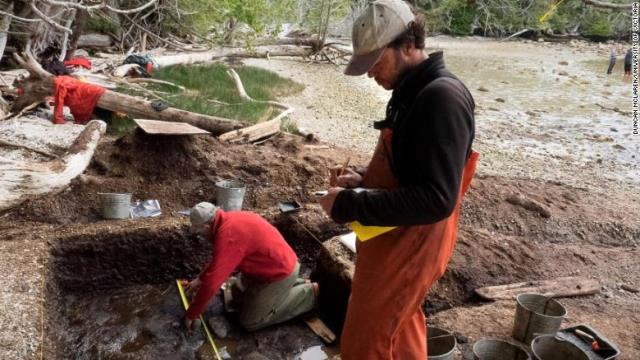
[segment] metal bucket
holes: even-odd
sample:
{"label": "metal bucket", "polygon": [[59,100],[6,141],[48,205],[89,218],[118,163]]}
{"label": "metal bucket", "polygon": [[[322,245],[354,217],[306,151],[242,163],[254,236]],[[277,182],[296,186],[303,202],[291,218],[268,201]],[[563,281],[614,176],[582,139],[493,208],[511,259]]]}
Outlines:
{"label": "metal bucket", "polygon": [[494,339],[481,339],[473,345],[474,360],[529,360],[531,359],[526,350],[519,346],[506,341]]}
{"label": "metal bucket", "polygon": [[568,341],[558,338],[554,335],[542,335],[534,339],[531,344],[531,347],[534,358],[538,360],[589,360],[589,356],[581,349]]}
{"label": "metal bucket", "polygon": [[216,199],[217,205],[226,211],[237,211],[241,210],[246,189],[245,184],[239,181],[229,180],[224,180],[222,181],[216,182]]}
{"label": "metal bucket", "polygon": [[525,294],[521,294],[517,296],[517,305],[514,323],[513,334],[514,338],[528,345],[536,336],[544,334],[555,334],[560,328],[562,322],[566,314],[565,308],[558,302],[551,298],[538,294],[529,293]]}
{"label": "metal bucket", "polygon": [[456,345],[456,338],[452,332],[436,327],[427,327],[427,340],[428,360],[454,360],[454,353]]}
{"label": "metal bucket", "polygon": [[130,210],[132,193],[99,193],[102,198],[102,217],[106,219],[125,219],[130,218]]}

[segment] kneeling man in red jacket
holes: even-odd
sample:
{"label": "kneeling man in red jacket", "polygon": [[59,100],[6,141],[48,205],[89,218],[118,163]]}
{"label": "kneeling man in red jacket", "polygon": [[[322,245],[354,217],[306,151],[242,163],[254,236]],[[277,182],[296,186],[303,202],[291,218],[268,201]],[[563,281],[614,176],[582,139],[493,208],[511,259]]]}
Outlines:
{"label": "kneeling man in red jacket", "polygon": [[201,315],[210,299],[216,294],[225,280],[237,269],[242,273],[242,283],[245,288],[239,320],[242,326],[249,332],[289,320],[312,309],[315,305],[319,286],[315,283],[310,283],[298,277],[300,266],[295,253],[275,227],[256,213],[241,211],[226,212],[210,203],[202,202],[193,207],[190,214],[192,229],[210,240],[213,246],[211,261],[201,272],[199,276],[188,284],[186,288],[188,292],[197,292],[187,312],[185,322],[187,329],[191,330],[193,321]]}

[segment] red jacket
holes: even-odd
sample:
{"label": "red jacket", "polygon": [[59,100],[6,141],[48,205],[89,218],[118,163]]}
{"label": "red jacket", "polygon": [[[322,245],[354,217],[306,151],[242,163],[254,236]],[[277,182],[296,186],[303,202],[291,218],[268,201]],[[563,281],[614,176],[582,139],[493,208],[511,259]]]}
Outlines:
{"label": "red jacket", "polygon": [[219,209],[212,225],[211,239],[213,247],[212,257],[207,267],[200,275],[201,287],[187,312],[187,317],[192,320],[197,318],[204,310],[212,296],[216,294],[224,281],[237,269],[244,275],[260,282],[272,282],[284,279],[292,273],[297,262],[297,256],[275,227],[257,214],[250,212],[225,212]]}
{"label": "red jacket", "polygon": [[104,93],[105,89],[99,86],[80,81],[70,76],[58,76],[53,79],[55,91],[55,102],[53,122],[56,124],[64,124],[65,122],[63,115],[63,106],[68,106],[74,118],[74,123],[79,124],[86,124],[90,119],[97,102]]}

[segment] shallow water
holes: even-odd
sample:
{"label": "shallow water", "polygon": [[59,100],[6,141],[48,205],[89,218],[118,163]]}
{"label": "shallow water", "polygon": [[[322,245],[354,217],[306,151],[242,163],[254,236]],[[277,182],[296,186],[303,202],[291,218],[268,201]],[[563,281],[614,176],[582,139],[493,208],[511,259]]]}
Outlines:
{"label": "shallow water", "polygon": [[[631,84],[622,81],[623,57],[619,57],[613,75],[607,76],[608,50],[593,43],[557,44],[516,41],[508,42],[479,38],[454,38],[437,36],[425,39],[429,52],[443,50],[447,67],[465,83],[476,100],[476,135],[474,146],[481,154],[479,169],[480,174],[522,177],[558,181],[576,186],[603,189],[614,187],[635,188],[640,182],[640,135],[632,135],[631,106]],[[370,153],[379,134],[371,128],[371,122],[381,118],[390,93],[379,88],[371,78],[343,76],[341,66],[302,64],[298,61],[271,60],[273,61],[252,60],[250,64],[272,69],[283,76],[289,76],[307,85],[304,93],[282,100],[297,106],[293,117],[302,125],[329,142]]]}
{"label": "shallow water", "polygon": [[476,100],[476,148],[481,151],[480,172],[492,174],[512,175],[561,181],[580,186],[605,187],[604,182],[613,182],[625,186],[640,182],[640,136],[632,134],[631,119],[631,84],[622,80],[623,58],[619,57],[613,75],[606,75],[608,57],[593,44],[559,44],[512,42],[502,42],[484,39],[455,39],[435,37],[430,43],[433,48],[444,50],[447,65],[468,87]]}

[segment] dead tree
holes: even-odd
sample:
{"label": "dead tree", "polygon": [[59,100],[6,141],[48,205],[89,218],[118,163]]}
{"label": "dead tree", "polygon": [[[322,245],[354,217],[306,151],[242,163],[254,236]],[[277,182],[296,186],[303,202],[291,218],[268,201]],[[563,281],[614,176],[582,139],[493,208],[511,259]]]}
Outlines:
{"label": "dead tree", "polygon": [[67,11],[63,8],[45,3],[37,3],[32,1],[30,4],[33,16],[38,19],[43,20],[31,24],[29,40],[28,46],[29,50],[39,55],[46,50],[48,50],[52,47],[59,48],[61,41],[61,37],[72,32],[70,29],[58,23],[57,21]]}
{"label": "dead tree", "polygon": [[[140,6],[128,9],[120,9],[112,5],[117,1],[93,1],[88,4],[82,1],[74,0],[22,0],[22,9],[19,14],[14,15],[9,7],[8,9],[0,8],[1,21],[6,18],[11,18],[21,25],[20,32],[29,34],[25,38],[20,40],[22,49],[28,49],[33,53],[39,56],[44,51],[53,48],[57,50],[54,55],[58,57],[65,57],[66,52],[73,54],[77,40],[85,26],[88,18],[92,12],[100,11],[119,14],[123,16],[130,14],[136,14],[157,5],[158,0],[151,0]],[[78,12],[78,21],[73,20]],[[12,7],[14,1],[10,1]]]}

